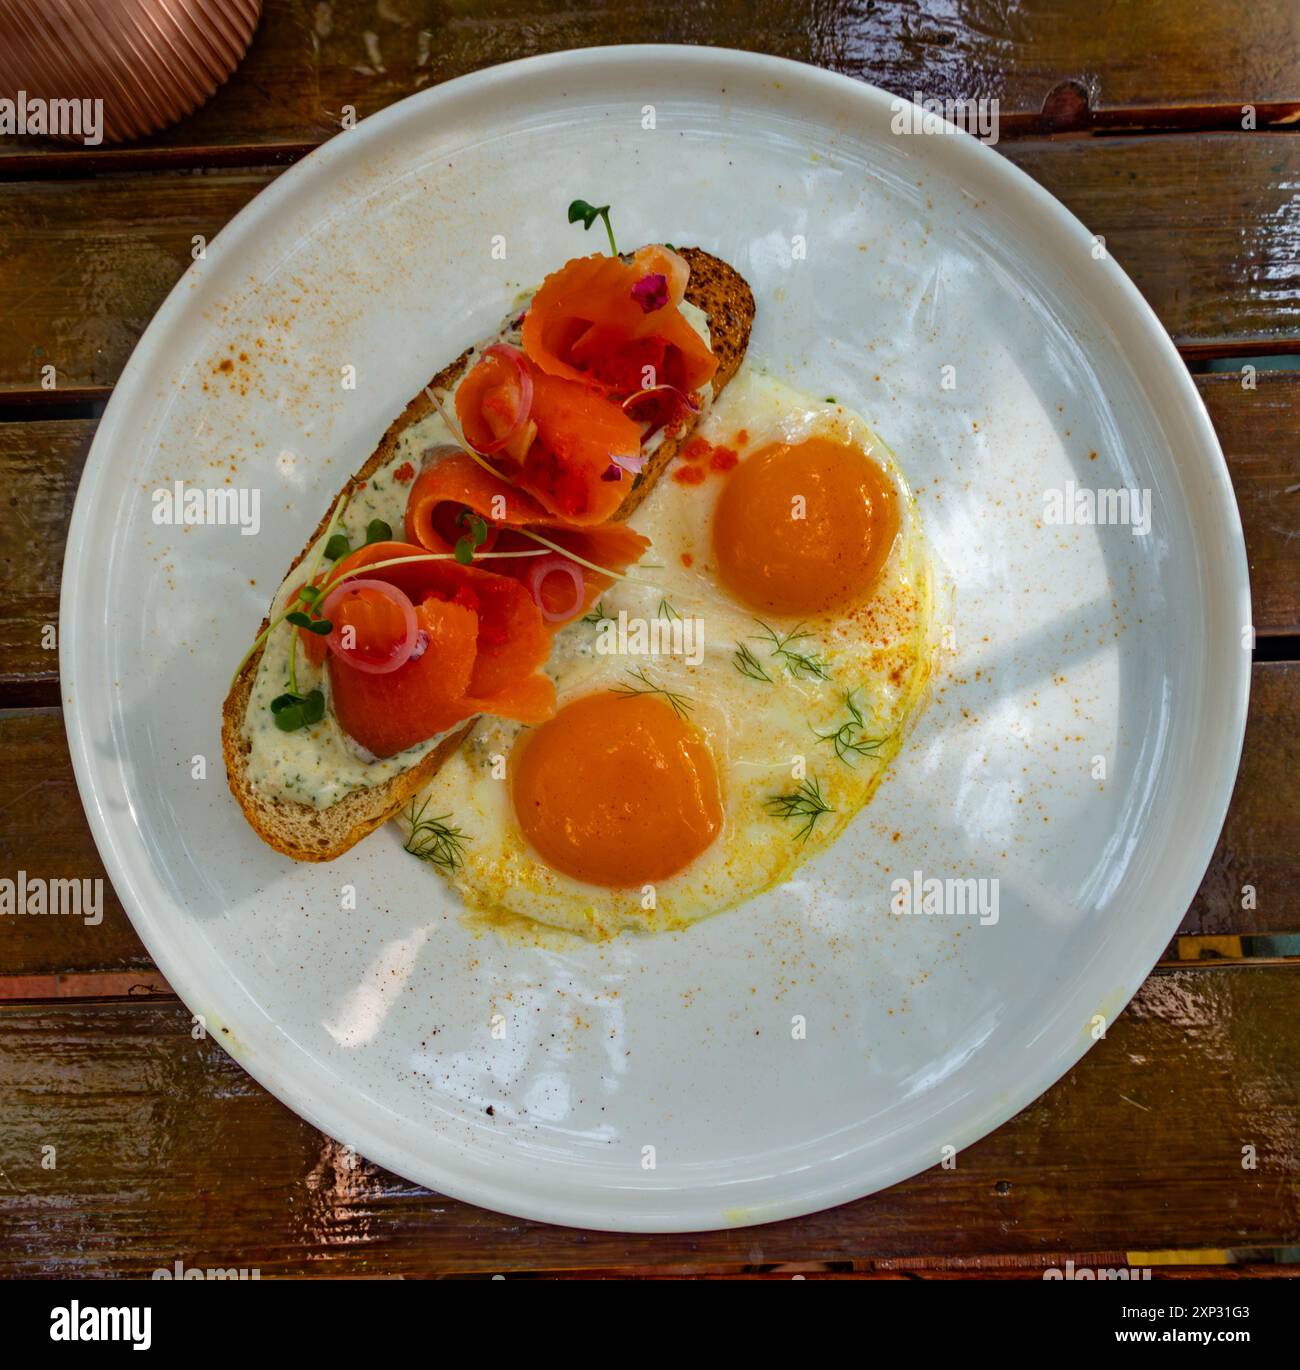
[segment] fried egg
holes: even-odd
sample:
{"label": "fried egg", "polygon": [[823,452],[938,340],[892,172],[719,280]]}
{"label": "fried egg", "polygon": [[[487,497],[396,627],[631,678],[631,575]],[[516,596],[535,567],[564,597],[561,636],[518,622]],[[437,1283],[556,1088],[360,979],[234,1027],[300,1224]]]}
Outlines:
{"label": "fried egg", "polygon": [[486,716],[417,801],[408,818],[436,819],[455,839],[439,847],[442,869],[475,915],[502,923],[524,919],[588,936],[678,928],[733,906],[789,877],[800,864],[832,843],[870,800],[925,694],[935,655],[931,572],[916,506],[893,456],[856,413],[831,400],[816,400],[746,366],[733,380],[629,522],[652,542],[643,560],[609,588],[591,613],[558,633],[548,669],[557,686],[557,712],[536,728]]}

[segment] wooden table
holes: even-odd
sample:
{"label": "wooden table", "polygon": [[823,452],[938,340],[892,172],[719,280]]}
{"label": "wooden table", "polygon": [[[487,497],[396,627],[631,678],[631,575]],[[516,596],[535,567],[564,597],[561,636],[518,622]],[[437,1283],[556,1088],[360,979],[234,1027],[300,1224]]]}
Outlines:
{"label": "wooden table", "polygon": [[[1258,637],[1249,728],[1235,798],[1211,866],[1173,944],[1109,1035],[1063,1081],[946,1171],[933,1170],[868,1199],[793,1222],[718,1233],[653,1238],[577,1232],[499,1216],[431,1193],[346,1154],[266,1094],[211,1041],[192,1039],[189,1013],[168,990],[113,896],[97,929],[46,918],[0,918],[0,1273],[139,1274],[175,1262],[333,1275],[657,1269],[735,1271],[794,1261],[872,1272],[1035,1274],[1047,1264],[1116,1265],[1135,1254],[1173,1273],[1232,1262],[1237,1270],[1282,1273],[1300,1228],[1300,372],[1260,370],[1254,390],[1210,360],[1300,352],[1300,14],[1296,0],[977,0],[883,3],[855,0],[590,4],[580,0],[271,0],[243,67],[202,111],[144,144],[87,150],[0,139],[0,541],[0,876],[103,877],[71,774],[47,625],[56,625],[65,525],[98,415],[135,342],[190,259],[192,234],[210,236],[284,167],[336,132],[345,104],[362,116],[429,84],[522,55],[618,40],[740,45],[823,65],[900,93],[1000,99],[1002,152],[1098,231],[1154,307],[1193,371],[1225,449],[1245,525]],[[56,367],[57,389],[41,387],[45,365]]]}

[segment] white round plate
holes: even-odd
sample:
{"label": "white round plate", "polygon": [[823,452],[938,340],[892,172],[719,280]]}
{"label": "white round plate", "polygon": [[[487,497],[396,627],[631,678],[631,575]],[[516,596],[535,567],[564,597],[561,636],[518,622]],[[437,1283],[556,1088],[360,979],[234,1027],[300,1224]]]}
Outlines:
{"label": "white round plate", "polygon": [[[65,713],[81,793],[113,882],[159,968],[220,1044],[286,1104],[362,1155],[442,1192],[517,1215],[599,1229],[692,1230],[786,1218],[858,1197],[919,1171],[999,1125],[1059,1078],[1124,1006],[1176,928],[1209,859],[1232,791],[1247,707],[1249,595],[1240,523],[1216,436],[1177,354],[1137,291],[1081,224],[998,154],[964,134],[894,134],[888,94],[815,69],[751,54],[691,48],[625,47],[553,55],[496,68],[423,92],[341,134],[280,177],[213,240],[155,317],[120,380],[96,436],[71,523],[62,604]],[[543,951],[470,932],[446,889],[386,829],[326,867],[297,865],[261,845],[226,792],[218,714],[227,683],[291,557],[406,399],[465,345],[493,329],[519,287],[601,242],[565,221],[573,197],[611,203],[619,242],[699,244],[736,265],[759,303],[750,356],[787,381],[852,405],[888,440],[916,491],[937,562],[952,587],[947,657],[933,700],[879,793],[841,841],[782,888],[681,934]],[[154,524],[154,490],[226,482],[261,492],[261,530]],[[891,914],[891,881],[920,877],[997,882],[998,919]],[[1150,528],[1049,523],[1049,493],[1120,487],[1150,492]]]}

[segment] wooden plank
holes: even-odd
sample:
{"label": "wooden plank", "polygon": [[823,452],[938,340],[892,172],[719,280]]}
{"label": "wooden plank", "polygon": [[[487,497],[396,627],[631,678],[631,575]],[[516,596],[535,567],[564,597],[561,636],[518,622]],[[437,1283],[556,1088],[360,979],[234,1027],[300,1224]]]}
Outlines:
{"label": "wooden plank", "polygon": [[85,973],[30,975],[0,975],[0,1000],[24,1000],[69,999],[73,1000],[108,999],[140,995],[149,996],[175,996],[170,986],[156,970],[145,969],[136,971],[114,971]]}
{"label": "wooden plank", "polygon": [[[6,269],[0,276],[0,313],[7,325],[0,336],[0,393],[50,403],[106,395],[157,308],[192,261],[192,236],[201,234],[208,240],[275,175],[263,170],[206,176],[182,173],[112,176],[90,180],[0,184],[0,254]],[[47,367],[54,367],[55,389],[43,388]]]}
{"label": "wooden plank", "polygon": [[[1136,127],[1173,124],[1240,127],[1242,103],[1253,102],[1261,125],[1284,120],[1300,106],[1300,76],[1283,55],[1293,52],[1300,37],[1293,0],[1219,0],[1213,5],[1160,0],[1120,6],[1061,5],[1058,0],[1019,0],[1012,13],[1000,0],[864,5],[858,0],[708,0],[668,7],[650,0],[624,0],[615,7],[562,0],[388,0],[377,6],[370,0],[269,0],[247,58],[225,87],[197,114],[126,151],[137,158],[182,150],[192,160],[207,149],[291,149],[295,155],[337,132],[345,105],[364,116],[428,86],[514,58],[593,45],[664,41],[751,49],[826,67],[909,96],[999,99],[1003,136],[1083,121],[1095,127]],[[55,149],[38,139],[0,139],[0,155],[10,169],[28,157],[104,160],[103,152]]]}
{"label": "wooden plank", "polygon": [[1250,710],[1241,766],[1226,822],[1198,893],[1179,931],[1190,935],[1300,932],[1300,819],[1296,814],[1300,776],[1300,663],[1267,663],[1254,666]]}
{"label": "wooden plank", "polygon": [[57,698],[58,659],[57,634],[60,584],[67,529],[80,477],[96,425],[91,419],[0,424],[0,487],[7,495],[7,515],[0,523],[0,697],[16,702],[37,702],[36,693],[43,686],[46,696],[38,702],[54,703]]}
{"label": "wooden plank", "polygon": [[[1300,225],[1294,212],[1295,185],[1300,178],[1300,140],[1257,134],[1185,134],[1123,139],[1041,140],[1004,145],[1005,154],[1059,197],[1107,242],[1108,249],[1132,276],[1180,347],[1197,354],[1280,351],[1300,344]],[[169,289],[190,264],[193,235],[211,237],[278,173],[265,169],[194,176],[188,173],[112,174],[93,179],[0,183],[0,249],[8,268],[0,277],[0,313],[10,324],[0,334],[0,400],[37,404],[105,394]],[[1214,214],[1204,212],[1204,187],[1214,186]],[[48,366],[55,367],[57,390],[41,388]]]}
{"label": "wooden plank", "polygon": [[[147,968],[152,964],[107,880],[80,806],[59,711],[0,711],[0,752],[10,764],[0,767],[0,876],[14,877],[17,870],[53,878],[104,879],[103,922],[96,928],[83,928],[73,921],[46,917],[0,918],[0,971],[9,976],[77,975]],[[1251,715],[1235,797],[1225,827],[1200,890],[1179,931],[1184,935],[1274,933],[1300,933],[1300,805],[1293,801],[1300,769],[1300,663],[1263,663],[1254,668]],[[1254,908],[1243,908],[1243,886],[1254,886]]]}
{"label": "wooden plank", "polygon": [[0,810],[0,876],[17,880],[19,870],[31,878],[102,881],[101,921],[94,923],[84,916],[0,916],[0,971],[9,976],[69,972],[147,968],[153,963],[134,930],[108,880],[83,811],[71,765],[61,711],[57,709],[0,711]]}
{"label": "wooden plank", "polygon": [[1300,372],[1260,372],[1254,379],[1254,389],[1246,388],[1247,377],[1225,373],[1197,375],[1194,379],[1205,402],[1228,463],[1244,528],[1251,582],[1253,620],[1258,637],[1300,636]]}
{"label": "wooden plank", "polygon": [[1007,144],[1001,151],[1060,200],[1091,230],[1105,238],[1108,251],[1128,273],[1185,355],[1201,357],[1291,351],[1300,335],[1300,220],[1295,189],[1300,173],[1300,141],[1245,132],[1114,139],[1070,139]]}
{"label": "wooden plank", "polygon": [[[430,1193],[349,1155],[275,1102],[209,1040],[193,1041],[189,1012],[168,1002],[0,1007],[0,1275],[141,1275],[181,1260],[186,1266],[255,1267],[264,1274],[348,1275],[681,1264],[703,1265],[964,1255],[1029,1257],[1061,1251],[1279,1246],[1300,1240],[1300,1107],[1295,1060],[1300,1048],[1300,968],[1158,973],[1078,1068],[1018,1117],[958,1157],[955,1170],[936,1169],[860,1202],[791,1222],[715,1233],[648,1237],[571,1231],[496,1215]],[[55,1146],[55,1168],[42,1169],[42,1147]],[[1254,1148],[1255,1169],[1242,1167],[1245,1147]]]}

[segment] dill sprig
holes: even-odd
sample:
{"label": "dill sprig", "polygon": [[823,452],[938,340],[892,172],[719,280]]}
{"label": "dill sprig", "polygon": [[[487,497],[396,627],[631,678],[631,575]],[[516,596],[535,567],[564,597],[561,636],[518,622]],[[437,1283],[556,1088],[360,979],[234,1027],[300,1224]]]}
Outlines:
{"label": "dill sprig", "polygon": [[771,683],[771,678],[745,642],[736,642],[737,649],[733,654],[733,664],[740,673],[748,678]]}
{"label": "dill sprig", "polygon": [[404,846],[406,851],[449,872],[455,870],[463,860],[463,843],[470,840],[460,829],[448,825],[447,820],[453,816],[446,814],[429,817],[425,816],[430,801],[427,797],[417,810],[414,799],[406,816],[411,828],[410,836]]}
{"label": "dill sprig", "polygon": [[821,793],[819,783],[815,778],[811,777],[802,782],[793,792],[772,796],[766,800],[767,811],[775,816],[786,818],[802,818],[806,820],[796,834],[796,838],[802,843],[811,835],[818,819],[824,814],[835,811],[826,802]]}
{"label": "dill sprig", "polygon": [[845,703],[851,718],[837,728],[824,732],[814,731],[819,741],[830,742],[834,747],[838,758],[850,766],[854,765],[851,755],[864,756],[875,755],[888,739],[884,737],[868,737],[865,732],[863,716],[854,699],[854,690],[845,695]]}
{"label": "dill sprig", "polygon": [[620,685],[611,687],[611,692],[627,698],[647,694],[663,696],[679,717],[684,719],[693,707],[686,697],[662,687],[649,678],[643,668],[638,667],[634,669],[629,668],[626,673],[639,683],[635,685]]}
{"label": "dill sprig", "polygon": [[681,615],[665,597],[660,602],[656,612],[656,617],[668,619],[669,621],[682,619]]}
{"label": "dill sprig", "polygon": [[591,611],[582,618],[582,622],[595,627],[610,617],[604,605],[602,600],[595,605]]}
{"label": "dill sprig", "polygon": [[797,679],[806,676],[829,680],[829,675],[823,662],[819,656],[805,653],[793,645],[810,637],[811,633],[801,624],[783,635],[760,620],[755,620],[771,646],[770,655],[781,658],[792,676]]}

